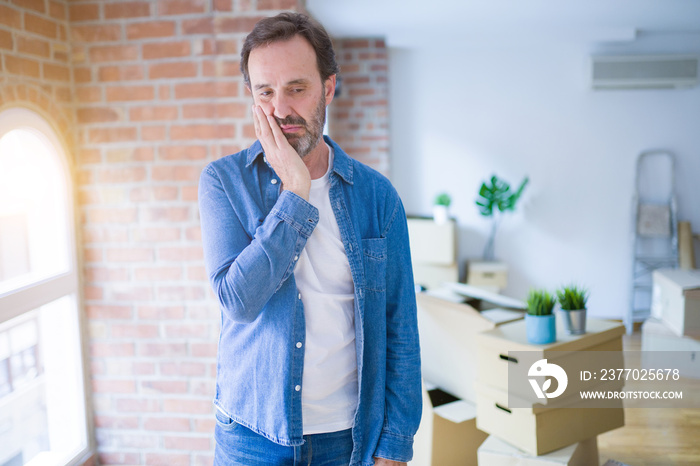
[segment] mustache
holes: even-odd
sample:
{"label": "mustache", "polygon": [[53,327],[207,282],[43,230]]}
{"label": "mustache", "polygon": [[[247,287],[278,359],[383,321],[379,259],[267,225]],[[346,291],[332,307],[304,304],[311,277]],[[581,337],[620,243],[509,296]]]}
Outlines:
{"label": "mustache", "polygon": [[284,118],[279,118],[275,117],[276,122],[279,126],[286,125],[290,125],[301,126],[306,127],[306,120],[300,116],[296,115],[290,115]]}

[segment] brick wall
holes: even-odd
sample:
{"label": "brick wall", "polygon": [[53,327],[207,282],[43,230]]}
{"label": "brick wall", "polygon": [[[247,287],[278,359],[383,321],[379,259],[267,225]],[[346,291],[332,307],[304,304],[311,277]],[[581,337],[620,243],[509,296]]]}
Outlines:
{"label": "brick wall", "polygon": [[[248,146],[255,140],[249,101],[237,68],[242,40],[260,18],[285,10],[303,10],[302,1],[289,0],[0,0],[0,105],[27,105],[45,116],[65,138],[75,171],[84,277],[83,296],[89,324],[89,344],[95,430],[101,464],[211,464],[213,449],[213,398],[219,314],[204,272],[197,206],[197,186],[200,170],[210,161]],[[343,76],[343,94],[334,101],[330,114],[331,135],[352,155],[388,173],[386,50],[382,40],[338,40],[338,54]]]}
{"label": "brick wall", "polygon": [[72,132],[74,121],[72,107],[72,88],[69,59],[67,0],[42,0],[10,1],[0,1],[0,108],[15,105],[19,105],[30,108],[44,116],[55,128],[58,134],[63,137],[67,147],[71,148],[73,143]]}
{"label": "brick wall", "polygon": [[249,103],[237,66],[242,40],[260,18],[297,5],[295,1],[203,0],[161,0],[153,1],[70,1],[72,55],[75,77],[79,172],[85,258],[85,304],[89,318],[96,431],[100,461],[104,464],[212,464],[214,419],[212,415],[219,314],[205,275],[197,207],[197,186],[200,172],[208,162],[244,148],[255,140]]}
{"label": "brick wall", "polygon": [[376,169],[386,175],[390,176],[389,151],[388,78],[388,54],[385,41],[379,38],[338,39],[334,41],[342,81],[340,95],[336,97],[331,105],[329,113],[329,133],[344,149],[348,154]]}

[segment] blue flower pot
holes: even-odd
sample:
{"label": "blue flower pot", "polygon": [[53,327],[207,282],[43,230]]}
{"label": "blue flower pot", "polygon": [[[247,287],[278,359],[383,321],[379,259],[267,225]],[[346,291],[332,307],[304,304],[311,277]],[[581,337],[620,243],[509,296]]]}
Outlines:
{"label": "blue flower pot", "polygon": [[555,314],[540,316],[525,314],[526,332],[528,342],[534,344],[549,344],[556,341],[556,333]]}

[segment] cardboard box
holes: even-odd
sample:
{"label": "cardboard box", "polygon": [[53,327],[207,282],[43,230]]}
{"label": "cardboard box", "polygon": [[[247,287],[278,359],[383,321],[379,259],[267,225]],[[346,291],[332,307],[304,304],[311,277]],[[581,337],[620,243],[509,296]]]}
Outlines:
{"label": "cardboard box", "polygon": [[642,326],[641,347],[642,345],[642,367],[655,368],[659,368],[658,364],[654,362],[656,358],[664,356],[658,352],[679,351],[684,353],[674,355],[674,361],[675,365],[680,371],[681,377],[700,378],[700,340],[685,336],[679,336],[664,323],[654,318],[648,318]]}
{"label": "cardboard box", "polygon": [[[467,304],[453,302],[423,293],[416,295],[418,310],[418,324],[420,337],[423,377],[463,400],[475,402],[476,398],[474,383],[477,377],[477,351],[476,334],[482,331],[493,329],[502,324],[523,318],[523,313],[512,311],[501,311],[497,313],[483,314]],[[495,320],[490,320],[490,315]]]}
{"label": "cardboard box", "polygon": [[461,400],[456,400],[452,397],[441,401],[439,394],[431,398],[430,393],[436,394],[434,390],[429,391],[424,387],[423,402],[423,413],[420,427],[414,439],[414,457],[409,466],[477,466],[477,451],[482,442],[486,439],[487,434],[477,429],[476,424],[476,408],[474,404]]}
{"label": "cardboard box", "polygon": [[[520,363],[507,354],[511,351],[527,351],[532,352],[534,359],[553,359],[549,362],[557,362],[548,355],[554,352],[585,351],[622,351],[622,336],[624,332],[624,326],[617,322],[595,319],[587,319],[587,333],[582,335],[570,335],[565,333],[561,319],[557,317],[557,341],[547,345],[534,345],[527,342],[525,320],[507,323],[481,333],[476,336],[478,352],[478,382],[507,392],[509,366]],[[522,389],[529,397],[531,388],[523,385]],[[521,370],[527,373],[528,367]]]}
{"label": "cardboard box", "polygon": [[413,267],[414,283],[421,285],[430,290],[440,288],[444,283],[457,281],[459,274],[458,266],[456,264],[450,265],[440,265],[417,263],[414,260]]}
{"label": "cardboard box", "polygon": [[456,265],[457,250],[456,245],[456,223],[452,220],[442,224],[436,223],[433,219],[419,218],[409,218],[407,219],[409,233],[411,256],[414,264],[427,264],[447,266]]}
{"label": "cardboard box", "polygon": [[651,313],[654,317],[663,321],[679,336],[691,336],[700,339],[700,270],[664,269],[656,269],[652,275],[653,280]]}
{"label": "cardboard box", "polygon": [[596,436],[602,433],[624,426],[624,412],[621,400],[616,400],[617,408],[595,408],[583,407],[551,408],[536,403],[528,408],[510,408],[508,404],[508,395],[506,391],[477,383],[477,428],[495,436],[534,456],[543,455]]}
{"label": "cardboard box", "polygon": [[467,277],[466,282],[471,285],[476,286],[484,286],[490,289],[495,288],[499,290],[503,289],[507,286],[508,278],[508,268],[507,264],[501,262],[481,261],[467,261]]}
{"label": "cardboard box", "polygon": [[467,299],[469,304],[481,311],[493,308],[501,308],[526,311],[527,307],[526,302],[502,295],[484,286],[476,286],[460,283],[446,283],[445,288],[454,293],[463,296]]}
{"label": "cardboard box", "polygon": [[594,437],[541,456],[533,456],[519,450],[494,436],[489,436],[479,448],[478,453],[478,460],[480,465],[489,466],[599,466],[599,460],[597,438]]}

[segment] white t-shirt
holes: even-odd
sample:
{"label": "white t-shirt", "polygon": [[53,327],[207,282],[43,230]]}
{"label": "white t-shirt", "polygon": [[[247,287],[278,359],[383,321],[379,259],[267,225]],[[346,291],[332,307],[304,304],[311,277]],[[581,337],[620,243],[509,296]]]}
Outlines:
{"label": "white t-shirt", "polygon": [[295,280],[302,297],[306,324],[306,341],[302,387],[303,435],[340,431],[353,427],[357,401],[357,368],[355,344],[354,309],[354,288],[349,264],[342,242],[338,225],[329,200],[330,183],[329,176],[334,158],[332,150],[329,146],[329,168],[325,175],[311,182],[309,202],[319,210],[319,221],[301,253],[294,271]]}

